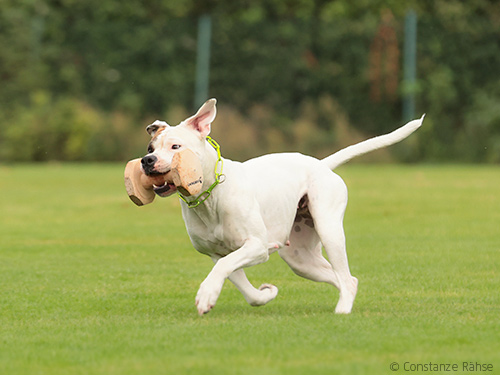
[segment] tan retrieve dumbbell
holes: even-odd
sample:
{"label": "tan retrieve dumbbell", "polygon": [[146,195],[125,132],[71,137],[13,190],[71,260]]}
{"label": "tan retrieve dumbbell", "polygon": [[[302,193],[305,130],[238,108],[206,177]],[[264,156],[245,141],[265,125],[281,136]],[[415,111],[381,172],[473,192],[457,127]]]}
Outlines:
{"label": "tan retrieve dumbbell", "polygon": [[175,154],[172,161],[171,170],[169,174],[171,175],[172,181],[180,193],[185,196],[192,196],[200,193],[203,185],[203,173],[201,163],[197,155],[189,149],[187,149]]}

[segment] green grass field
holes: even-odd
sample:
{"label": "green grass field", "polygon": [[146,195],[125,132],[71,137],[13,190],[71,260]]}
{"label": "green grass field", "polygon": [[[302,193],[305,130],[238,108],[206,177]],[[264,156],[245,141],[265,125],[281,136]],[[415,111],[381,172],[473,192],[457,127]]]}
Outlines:
{"label": "green grass field", "polygon": [[[255,286],[267,281],[280,287],[278,298],[265,307],[251,308],[228,281],[215,308],[209,315],[198,317],[194,304],[197,288],[211,268],[211,261],[191,248],[176,198],[159,199],[153,204],[139,209],[128,200],[122,183],[123,165],[52,165],[0,166],[0,375],[63,374],[218,374],[391,374],[390,365],[395,362],[400,366],[398,373],[409,373],[418,364],[458,364],[459,373],[481,373],[463,370],[463,362],[493,365],[493,373],[500,373],[500,196],[500,168],[492,166],[347,166],[337,170],[348,184],[350,197],[345,226],[351,271],[361,282],[352,315],[338,316],[332,314],[339,294],[331,286],[311,282],[294,275],[275,253],[267,263],[246,270]],[[443,370],[431,373],[451,373]]]}

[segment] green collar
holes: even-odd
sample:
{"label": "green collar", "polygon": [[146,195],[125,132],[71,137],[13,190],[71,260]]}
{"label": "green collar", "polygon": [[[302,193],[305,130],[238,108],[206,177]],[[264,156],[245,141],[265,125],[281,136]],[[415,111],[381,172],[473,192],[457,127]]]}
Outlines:
{"label": "green collar", "polygon": [[220,183],[224,182],[226,176],[222,174],[223,166],[223,160],[221,156],[220,147],[218,143],[210,137],[208,135],[206,138],[210,145],[216,150],[218,158],[216,162],[214,171],[215,175],[215,180],[213,184],[209,188],[203,192],[193,201],[188,201],[185,197],[178,193],[179,197],[187,204],[189,208],[194,208],[198,206],[209,198],[213,189]]}

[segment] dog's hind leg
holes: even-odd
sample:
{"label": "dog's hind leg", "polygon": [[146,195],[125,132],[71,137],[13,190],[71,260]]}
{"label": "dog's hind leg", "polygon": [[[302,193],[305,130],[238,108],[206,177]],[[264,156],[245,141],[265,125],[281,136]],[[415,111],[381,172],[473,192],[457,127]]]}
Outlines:
{"label": "dog's hind leg", "polygon": [[306,213],[304,215],[298,214],[293,225],[292,231],[290,235],[289,245],[280,249],[279,252],[280,257],[289,265],[293,272],[300,276],[313,281],[329,283],[339,289],[340,285],[336,275],[330,263],[323,257],[321,243],[319,237],[314,228],[313,218]]}
{"label": "dog's hind leg", "polygon": [[324,247],[330,264],[336,277],[337,287],[340,293],[339,299],[335,312],[341,314],[347,314],[351,312],[355,297],[357,292],[358,280],[351,275],[348,263],[343,225],[343,219],[347,203],[347,189],[341,178],[334,173],[326,175],[322,174],[311,187],[311,190],[307,193],[315,198],[310,200],[308,206],[313,219],[315,230],[318,235],[320,240]]}
{"label": "dog's hind leg", "polygon": [[[347,256],[345,248],[345,238],[341,222],[334,222],[326,228],[318,229],[321,234],[321,239],[329,260],[334,272],[337,277],[338,287],[340,293],[339,300],[336,307],[335,312],[339,314],[347,314],[351,312],[355,297],[357,292],[358,282],[357,278],[352,276],[349,269]],[[320,224],[319,227],[324,226],[328,226],[325,224]]]}
{"label": "dog's hind leg", "polygon": [[258,306],[265,305],[276,297],[278,293],[278,289],[276,286],[269,284],[263,284],[257,289],[250,283],[243,269],[238,269],[231,274],[228,278],[237,288],[241,292],[245,299],[250,305],[254,306]]}

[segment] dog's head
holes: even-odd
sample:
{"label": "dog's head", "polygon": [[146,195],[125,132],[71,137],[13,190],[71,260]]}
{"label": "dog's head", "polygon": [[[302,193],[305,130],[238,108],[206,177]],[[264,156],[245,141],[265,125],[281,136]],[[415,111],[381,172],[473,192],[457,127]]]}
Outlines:
{"label": "dog's head", "polygon": [[[210,99],[202,105],[196,114],[183,121],[178,126],[170,126],[166,122],[157,120],[146,128],[147,132],[151,135],[151,140],[148,145],[148,152],[141,160],[141,167],[145,175],[153,177],[158,175],[160,182],[162,176],[166,177],[163,185],[155,185],[154,190],[157,195],[164,197],[171,195],[177,190],[176,185],[173,180],[168,177],[171,170],[175,155],[187,150],[191,152],[184,152],[185,155],[193,155],[194,157],[182,157],[188,163],[198,164],[192,168],[201,169],[200,159],[202,158],[205,147],[206,139],[210,132],[212,123],[216,115],[216,99]],[[189,169],[184,166],[184,170]]]}

